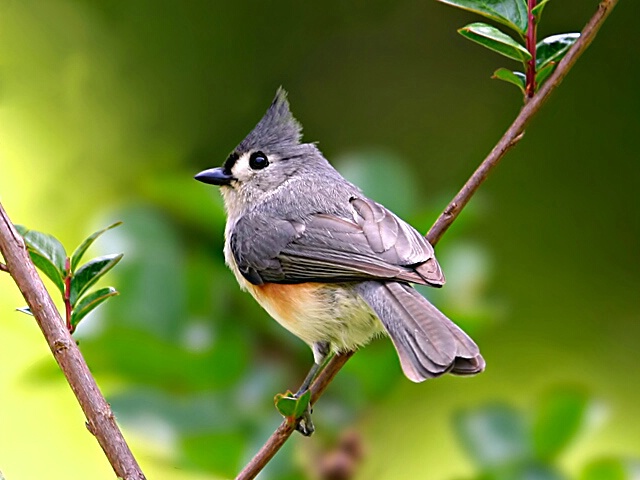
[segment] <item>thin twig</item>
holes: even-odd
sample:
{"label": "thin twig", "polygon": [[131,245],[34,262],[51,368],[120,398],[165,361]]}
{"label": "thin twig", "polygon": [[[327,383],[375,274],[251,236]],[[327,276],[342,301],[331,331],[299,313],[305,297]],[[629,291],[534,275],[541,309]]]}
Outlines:
{"label": "thin twig", "polygon": [[[284,420],[258,452],[237,476],[235,480],[249,480],[254,478],[265,466],[284,444],[295,430],[295,426]],[[312,395],[311,400],[311,404],[315,403],[342,367],[355,352],[352,351],[334,356],[327,366],[323,369],[312,385],[311,388]]]}
{"label": "thin twig", "polygon": [[83,357],[36,271],[27,251],[22,237],[18,234],[0,203],[0,251],[5,259],[7,268],[28,304],[37,321],[54,356],[73,391],[87,419],[87,428],[97,439],[118,478],[129,480],[144,480],[145,477],[116,424],[113,413],[97,385]]}
{"label": "thin twig", "polygon": [[[535,96],[528,101],[512,124],[489,154],[442,213],[425,236],[433,246],[437,243],[493,169],[504,156],[523,136],[525,127],[547,99],[552,91],[558,86],[576,61],[593,40],[597,32],[618,0],[604,0],[600,4],[597,11],[582,31],[581,36],[558,65],[556,69]],[[254,457],[237,476],[235,480],[249,480],[255,478],[286,441],[294,430],[294,426],[288,425],[285,420],[277,429]],[[316,401],[327,386],[354,352],[349,352],[334,357],[321,373],[312,386],[312,401]]]}

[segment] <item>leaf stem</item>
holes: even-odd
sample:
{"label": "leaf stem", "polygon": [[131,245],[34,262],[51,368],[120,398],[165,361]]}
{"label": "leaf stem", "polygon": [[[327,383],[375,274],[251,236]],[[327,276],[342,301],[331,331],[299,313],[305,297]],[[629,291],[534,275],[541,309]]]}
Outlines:
{"label": "leaf stem", "polygon": [[[491,152],[480,165],[432,226],[426,237],[434,246],[455,220],[490,172],[504,156],[523,136],[525,127],[560,83],[581,55],[594,39],[599,29],[619,0],[603,0],[599,5],[598,9],[584,28],[580,37],[561,61],[554,72],[543,86],[523,108]],[[258,474],[284,444],[293,431],[293,427],[287,426],[285,421],[277,429],[254,457],[237,476],[235,480],[249,480],[255,478]],[[316,401],[338,372],[354,352],[349,352],[344,354],[336,355],[321,372],[312,386],[312,404]]]}
{"label": "leaf stem", "polygon": [[527,62],[526,75],[526,81],[525,94],[527,99],[532,98],[536,91],[536,56],[537,34],[537,28],[535,15],[532,13],[536,5],[536,0],[528,0],[528,23],[526,39],[526,47],[532,58]]}

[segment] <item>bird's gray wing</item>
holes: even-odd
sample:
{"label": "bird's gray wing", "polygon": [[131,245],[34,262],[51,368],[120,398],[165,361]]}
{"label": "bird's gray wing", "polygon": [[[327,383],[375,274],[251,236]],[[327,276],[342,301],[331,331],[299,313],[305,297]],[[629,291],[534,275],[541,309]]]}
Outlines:
{"label": "bird's gray wing", "polygon": [[300,221],[276,220],[255,215],[241,219],[236,225],[231,237],[231,248],[238,267],[247,280],[256,285],[267,282],[284,283],[358,281],[365,280],[396,280],[441,286],[444,282],[444,277],[434,256],[433,249],[420,233],[382,206],[366,198],[354,198],[350,201],[352,219],[324,213],[316,214]]}

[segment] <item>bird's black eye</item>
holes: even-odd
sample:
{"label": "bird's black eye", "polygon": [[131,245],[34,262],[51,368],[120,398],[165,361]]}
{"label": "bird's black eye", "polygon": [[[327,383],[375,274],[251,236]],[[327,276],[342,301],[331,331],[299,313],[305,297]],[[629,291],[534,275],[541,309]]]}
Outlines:
{"label": "bird's black eye", "polygon": [[260,151],[258,151],[251,154],[249,161],[249,166],[254,170],[259,170],[264,168],[268,166],[269,162],[266,155]]}

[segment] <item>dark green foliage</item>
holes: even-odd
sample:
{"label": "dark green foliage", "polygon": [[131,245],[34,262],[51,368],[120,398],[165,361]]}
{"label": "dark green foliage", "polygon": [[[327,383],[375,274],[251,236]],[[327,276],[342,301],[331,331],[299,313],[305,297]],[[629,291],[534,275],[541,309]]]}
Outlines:
{"label": "dark green foliage", "polygon": [[[580,33],[568,33],[550,36],[535,44],[535,28],[530,38],[534,39],[530,48],[525,40],[529,33],[528,6],[526,0],[439,0],[437,1],[479,14],[516,32],[516,39],[493,26],[480,22],[473,23],[459,29],[458,32],[465,37],[483,46],[508,58],[521,62],[525,73],[501,68],[495,71],[492,77],[515,85],[525,94],[530,96],[543,84],[553,71],[557,63],[562,59],[569,49],[580,37]],[[549,0],[542,0],[536,4],[531,13],[535,19],[536,27],[540,22],[543,10]],[[535,52],[536,58],[535,66],[527,64]],[[527,85],[527,75],[530,71],[533,84]]]}

